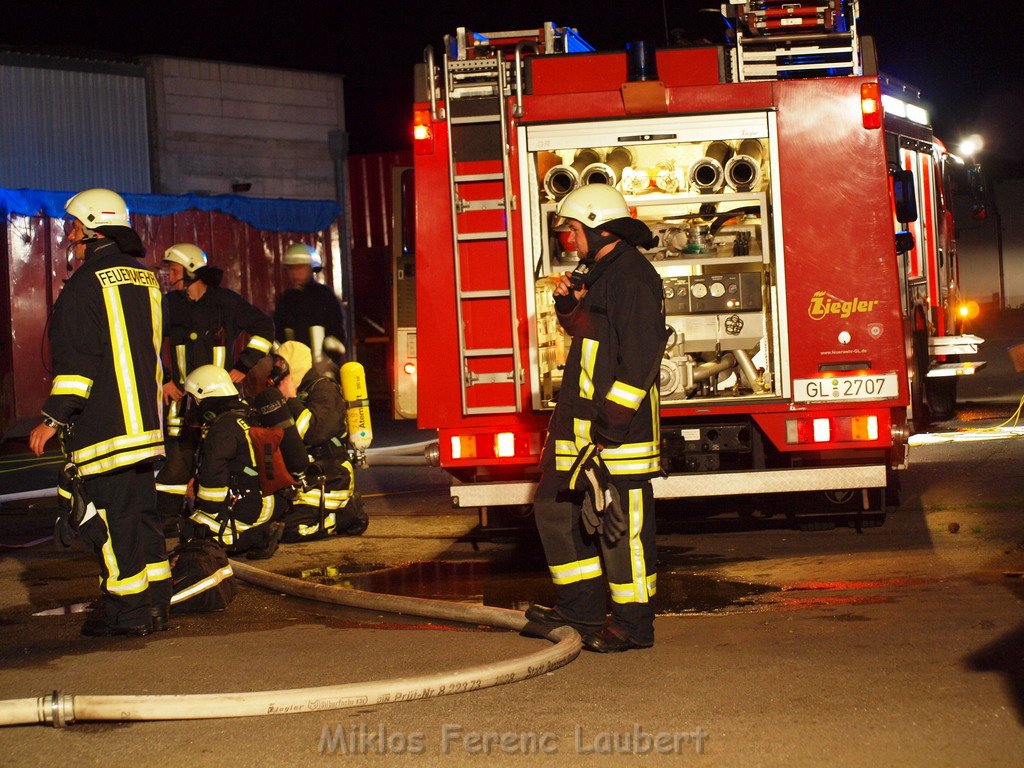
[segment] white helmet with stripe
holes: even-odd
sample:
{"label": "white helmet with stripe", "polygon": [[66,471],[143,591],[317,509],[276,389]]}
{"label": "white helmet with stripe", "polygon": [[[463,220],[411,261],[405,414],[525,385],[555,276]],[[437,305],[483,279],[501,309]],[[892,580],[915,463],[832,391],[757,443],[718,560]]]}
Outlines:
{"label": "white helmet with stripe", "polygon": [[106,226],[131,227],[128,208],[124,199],[117,193],[108,189],[98,188],[92,188],[80,192],[68,199],[65,205],[65,210],[67,214],[82,222],[86,229],[91,230]]}

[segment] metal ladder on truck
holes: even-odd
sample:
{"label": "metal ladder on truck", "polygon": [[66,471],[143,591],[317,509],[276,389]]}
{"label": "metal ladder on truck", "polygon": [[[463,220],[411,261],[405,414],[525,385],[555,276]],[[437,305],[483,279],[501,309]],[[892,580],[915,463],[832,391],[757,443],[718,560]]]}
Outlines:
{"label": "metal ladder on truck", "polygon": [[722,5],[722,13],[733,25],[735,32],[735,46],[731,49],[732,79],[736,82],[824,76],[854,76],[864,74],[863,62],[874,62],[874,52],[857,35],[856,24],[859,13],[858,0],[812,0],[808,2],[747,2],[743,0],[730,0]]}
{"label": "metal ladder on truck", "polygon": [[464,416],[521,412],[523,373],[518,334],[514,249],[510,222],[517,205],[510,178],[507,105],[510,63],[504,53],[512,44],[524,41],[551,50],[555,28],[547,24],[543,30],[475,34],[462,28],[447,38],[443,65],[445,112],[449,126],[448,150],[460,369],[462,373],[461,402]]}

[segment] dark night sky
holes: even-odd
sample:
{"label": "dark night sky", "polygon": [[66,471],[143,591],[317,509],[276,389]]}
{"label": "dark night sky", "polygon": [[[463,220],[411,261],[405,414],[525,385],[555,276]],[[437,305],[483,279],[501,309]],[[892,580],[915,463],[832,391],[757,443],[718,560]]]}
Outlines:
{"label": "dark night sky", "polygon": [[[720,7],[714,0],[634,0],[624,3],[571,0],[509,0],[467,3],[378,0],[293,0],[289,2],[239,2],[186,0],[29,2],[7,0],[0,35],[0,45],[81,52],[84,48],[128,55],[163,54],[342,73],[346,79],[347,120],[354,152],[402,149],[406,140],[412,88],[412,69],[429,43],[439,50],[444,35],[463,25],[477,31],[530,28],[549,20],[577,27],[583,37],[601,49],[621,49],[627,40],[644,38],[663,44],[667,29],[684,29],[689,37],[716,37],[723,27],[714,14],[698,13],[699,7]],[[951,146],[969,132],[986,136],[986,160],[998,174],[1024,175],[1024,57],[1019,52],[1021,35],[1005,2],[935,0],[861,0],[862,33],[875,35],[882,70],[917,86],[934,105],[933,123]]]}

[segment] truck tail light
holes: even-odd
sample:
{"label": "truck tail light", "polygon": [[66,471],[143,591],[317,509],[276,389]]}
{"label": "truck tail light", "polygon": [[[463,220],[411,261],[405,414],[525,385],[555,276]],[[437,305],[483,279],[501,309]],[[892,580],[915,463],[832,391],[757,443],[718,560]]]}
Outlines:
{"label": "truck tail light", "polygon": [[434,138],[431,119],[431,114],[429,110],[414,110],[413,129],[413,137],[414,151],[416,155],[423,155],[432,154],[434,150]]}
{"label": "truck tail light", "polygon": [[452,459],[462,459],[475,458],[477,454],[476,435],[456,435],[451,437]]}
{"label": "truck tail light", "polygon": [[537,460],[541,451],[544,434],[532,431],[517,432],[509,431],[496,432],[485,431],[458,435],[451,435],[447,438],[450,446],[452,460],[492,462],[496,460],[515,460],[518,464]]}
{"label": "truck tail light", "polygon": [[511,432],[502,432],[496,434],[494,438],[494,453],[495,457],[500,458],[511,457],[515,455],[515,451],[516,443],[515,434]]}
{"label": "truck tail light", "polygon": [[882,108],[880,86],[878,82],[870,82],[861,84],[861,107],[863,127],[867,129],[877,129],[881,127],[882,121]]}
{"label": "truck tail light", "polygon": [[879,436],[878,416],[874,415],[786,419],[786,441],[790,444],[834,442],[878,441]]}
{"label": "truck tail light", "polygon": [[786,424],[786,435],[787,443],[794,444],[828,442],[831,435],[831,426],[828,418],[802,418],[798,419],[787,419]]}
{"label": "truck tail light", "polygon": [[851,418],[851,439],[857,441],[874,441],[878,439],[878,421],[877,416],[870,415],[868,416],[860,416]]}

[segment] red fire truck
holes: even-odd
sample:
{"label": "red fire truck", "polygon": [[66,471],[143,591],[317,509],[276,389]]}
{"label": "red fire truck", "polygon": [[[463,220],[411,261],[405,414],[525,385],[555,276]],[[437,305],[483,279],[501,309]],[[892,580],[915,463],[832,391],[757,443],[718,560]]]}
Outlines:
{"label": "red fire truck", "polygon": [[529,503],[547,421],[558,394],[567,342],[554,313],[550,277],[576,266],[554,216],[559,199],[583,183],[613,183],[661,241],[646,253],[661,275],[670,334],[659,374],[663,476],[653,482],[658,498],[745,497],[798,492],[871,512],[883,512],[894,471],[907,465],[907,437],[915,426],[953,409],[956,377],[981,368],[960,358],[975,352],[982,339],[961,333],[949,182],[953,158],[932,135],[927,112],[915,90],[878,75],[871,40],[857,35],[857,3],[818,1],[817,5],[725,2],[721,11],[735,29],[730,45],[657,50],[636,43],[626,52],[595,52],[571,29],[547,23],[541,29],[480,34],[461,28],[417,68],[414,115],[415,241],[418,359],[404,370],[417,376],[419,426],[438,430],[440,463],[453,477],[454,504],[482,508]]}

